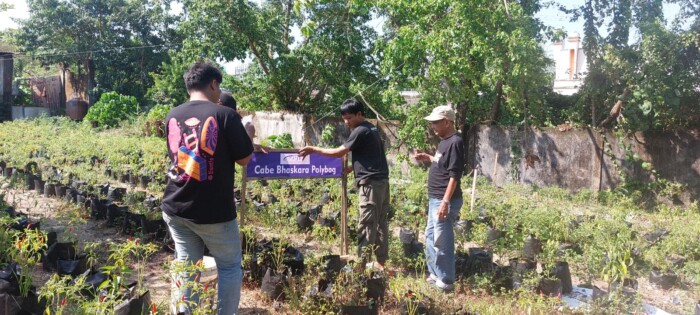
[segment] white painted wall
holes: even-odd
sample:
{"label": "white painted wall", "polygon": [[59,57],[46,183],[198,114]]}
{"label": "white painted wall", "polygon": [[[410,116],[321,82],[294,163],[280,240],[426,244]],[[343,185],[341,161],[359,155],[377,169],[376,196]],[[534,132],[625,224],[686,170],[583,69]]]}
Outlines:
{"label": "white painted wall", "polygon": [[[585,53],[581,45],[581,36],[577,33],[573,33],[564,41],[553,42],[553,58],[555,62],[555,70],[554,91],[560,94],[567,95],[571,95],[577,92],[583,81],[583,79],[587,73],[587,61]],[[575,51],[572,57],[571,50]],[[573,70],[571,66],[573,63]]]}

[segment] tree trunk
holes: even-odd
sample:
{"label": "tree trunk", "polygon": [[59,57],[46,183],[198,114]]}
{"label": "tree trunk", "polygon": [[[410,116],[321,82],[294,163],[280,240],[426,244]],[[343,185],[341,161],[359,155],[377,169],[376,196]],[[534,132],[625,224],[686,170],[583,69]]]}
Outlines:
{"label": "tree trunk", "polygon": [[591,111],[591,126],[595,126],[597,119],[596,115],[596,111],[594,99],[591,95],[590,99]]}
{"label": "tree trunk", "polygon": [[93,90],[95,86],[95,66],[92,57],[89,57],[86,62],[87,78],[86,91],[86,95],[88,99],[88,106],[92,106],[96,102],[96,98],[93,94]]}
{"label": "tree trunk", "polygon": [[622,96],[616,103],[611,110],[607,118],[598,125],[598,129],[603,127],[609,123],[614,119],[618,118],[621,115],[622,111],[622,106],[624,105],[625,101],[632,91],[628,86],[624,91]]}
{"label": "tree trunk", "polygon": [[490,119],[491,124],[496,124],[500,111],[501,100],[503,95],[503,81],[502,79],[497,82],[496,87],[496,98],[495,98],[491,108]]}

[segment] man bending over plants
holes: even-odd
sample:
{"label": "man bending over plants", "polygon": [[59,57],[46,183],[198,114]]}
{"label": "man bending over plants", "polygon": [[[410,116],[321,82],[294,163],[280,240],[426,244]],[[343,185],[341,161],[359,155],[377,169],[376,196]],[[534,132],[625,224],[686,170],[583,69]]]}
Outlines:
{"label": "man bending over plants", "polygon": [[358,256],[363,257],[363,251],[365,247],[374,248],[374,253],[379,269],[383,269],[388,256],[388,230],[387,215],[389,207],[389,188],[388,177],[389,171],[384,147],[377,128],[365,119],[363,104],[355,99],[347,99],[340,107],[340,111],[345,124],[352,130],[350,135],[344,144],[334,149],[306,146],[299,151],[299,155],[304,156],[314,153],[334,157],[340,157],[352,151],[352,164],[359,193]]}
{"label": "man bending over plants", "polygon": [[460,184],[460,180],[464,170],[464,147],[462,139],[457,133],[454,126],[455,116],[454,110],[448,106],[439,106],[434,108],[430,115],[423,119],[430,121],[430,128],[441,139],[434,157],[417,149],[415,155],[416,160],[430,162],[428,181],[429,209],[426,231],[426,257],[429,274],[428,280],[442,290],[447,291],[454,289],[455,273],[455,247],[453,223],[459,219],[461,206],[463,202]]}
{"label": "man bending over plants", "polygon": [[[189,101],[172,109],[168,114],[165,121],[169,157],[171,162],[162,204],[163,216],[174,241],[176,260],[190,264],[202,259],[205,245],[209,249],[216,262],[218,276],[217,295],[217,314],[224,315],[237,314],[242,280],[241,257],[241,246],[235,208],[233,201],[234,163],[245,166],[250,159],[253,147],[237,113],[229,107],[217,105],[221,92],[219,86],[222,80],[222,73],[212,64],[198,61],[185,72],[184,79],[190,97]],[[190,306],[197,306],[197,296],[192,294],[192,285],[178,285],[177,313],[190,314]],[[193,281],[195,277],[184,274],[178,276],[185,281]]]}

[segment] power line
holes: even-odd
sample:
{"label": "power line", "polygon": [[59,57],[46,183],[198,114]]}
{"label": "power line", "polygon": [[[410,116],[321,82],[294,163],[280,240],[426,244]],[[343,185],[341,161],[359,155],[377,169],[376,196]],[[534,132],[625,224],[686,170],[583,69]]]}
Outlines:
{"label": "power line", "polygon": [[34,58],[46,57],[67,56],[86,54],[101,53],[109,52],[114,51],[119,51],[141,49],[147,48],[166,47],[179,47],[180,44],[162,44],[158,45],[149,45],[130,47],[121,47],[108,49],[104,49],[84,51],[74,52],[70,52],[55,54],[51,53],[41,54],[33,54],[9,52],[13,54],[13,57],[9,58],[0,58],[0,61],[15,59],[15,57]]}

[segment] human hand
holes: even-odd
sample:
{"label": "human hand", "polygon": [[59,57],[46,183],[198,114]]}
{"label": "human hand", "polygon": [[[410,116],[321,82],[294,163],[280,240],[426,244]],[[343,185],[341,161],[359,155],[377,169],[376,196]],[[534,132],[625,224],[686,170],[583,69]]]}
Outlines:
{"label": "human hand", "polygon": [[269,148],[258,144],[254,144],[254,151],[257,152],[261,152],[265,154],[269,153]]}
{"label": "human hand", "polygon": [[438,209],[437,216],[439,221],[443,221],[448,217],[449,211],[449,204],[442,201]]}
{"label": "human hand", "polygon": [[305,157],[312,153],[316,153],[318,149],[312,146],[305,146],[305,147],[301,149],[298,151],[298,155],[302,157]]}
{"label": "human hand", "polygon": [[425,153],[421,150],[419,149],[415,149],[414,152],[414,158],[418,161],[429,161],[431,160],[431,156]]}
{"label": "human hand", "polygon": [[349,166],[345,167],[343,171],[345,176],[349,174],[353,171],[353,167],[352,166]]}

